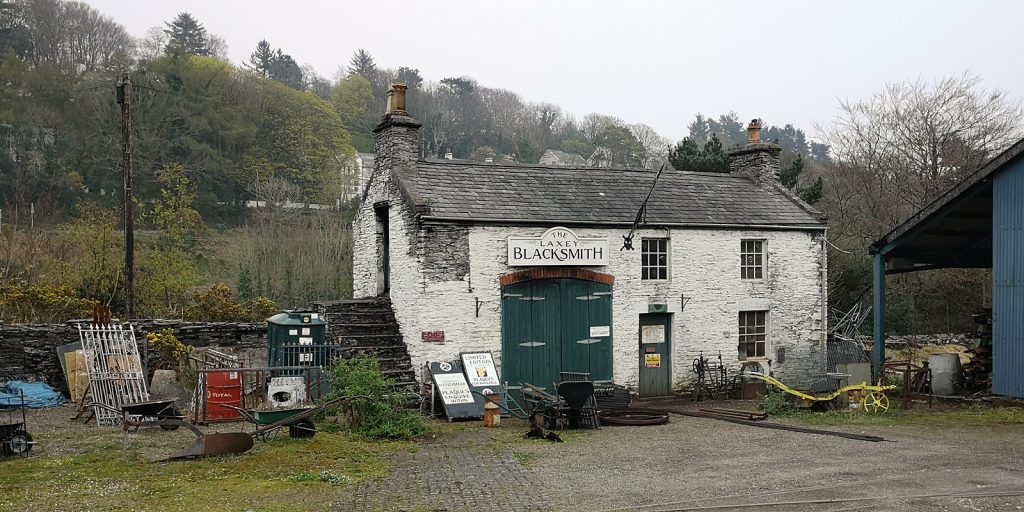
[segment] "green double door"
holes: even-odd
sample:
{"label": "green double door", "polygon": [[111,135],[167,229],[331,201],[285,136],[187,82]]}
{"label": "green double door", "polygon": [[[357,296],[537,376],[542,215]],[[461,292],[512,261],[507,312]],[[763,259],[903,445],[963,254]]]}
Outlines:
{"label": "green double door", "polygon": [[612,376],[612,286],[594,282],[571,279],[546,279],[529,281],[507,286],[502,289],[502,363],[504,380],[514,384],[528,383],[548,389],[560,379],[560,372],[588,372],[593,380],[610,380]]}

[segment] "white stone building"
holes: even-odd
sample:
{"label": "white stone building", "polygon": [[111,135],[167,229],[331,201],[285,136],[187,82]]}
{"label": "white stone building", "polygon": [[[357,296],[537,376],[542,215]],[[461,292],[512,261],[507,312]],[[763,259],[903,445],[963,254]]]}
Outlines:
{"label": "white stone building", "polygon": [[388,295],[416,368],[428,361],[451,360],[464,350],[492,350],[504,380],[547,386],[563,371],[582,371],[639,389],[642,396],[664,395],[694,379],[692,360],[702,353],[737,370],[744,363],[758,363],[791,385],[806,385],[824,376],[826,329],[826,225],[819,214],[776,183],[779,146],[759,143],[758,127],[752,126],[752,143],[732,150],[730,157],[735,166],[731,174],[665,171],[656,182],[657,172],[641,169],[573,168],[419,159],[419,123],[404,111],[404,86],[395,85],[389,109],[375,131],[375,167],[354,225],[354,296]]}

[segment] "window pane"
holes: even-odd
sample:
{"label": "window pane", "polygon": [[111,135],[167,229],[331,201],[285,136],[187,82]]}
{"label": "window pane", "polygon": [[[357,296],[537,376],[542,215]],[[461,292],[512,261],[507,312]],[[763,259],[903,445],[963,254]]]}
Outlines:
{"label": "window pane", "polygon": [[644,267],[643,269],[642,267],[642,279],[649,279],[649,272],[648,268]]}
{"label": "window pane", "polygon": [[641,247],[643,252],[647,252],[649,249],[649,241],[645,239],[643,241],[642,239]]}

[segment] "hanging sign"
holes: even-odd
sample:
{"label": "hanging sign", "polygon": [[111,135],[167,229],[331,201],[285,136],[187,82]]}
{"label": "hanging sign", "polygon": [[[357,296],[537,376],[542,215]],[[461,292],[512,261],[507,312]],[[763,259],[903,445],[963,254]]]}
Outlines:
{"label": "hanging sign", "polygon": [[570,229],[563,227],[555,227],[548,230],[538,238],[508,237],[508,252],[507,265],[512,266],[607,266],[609,253],[607,238],[580,238]]}
{"label": "hanging sign", "polygon": [[470,388],[492,386],[496,387],[500,385],[492,356],[490,352],[484,352],[480,353],[462,353],[461,357]]}
{"label": "hanging sign", "polygon": [[661,368],[661,354],[653,353],[645,353],[644,356],[645,368]]}

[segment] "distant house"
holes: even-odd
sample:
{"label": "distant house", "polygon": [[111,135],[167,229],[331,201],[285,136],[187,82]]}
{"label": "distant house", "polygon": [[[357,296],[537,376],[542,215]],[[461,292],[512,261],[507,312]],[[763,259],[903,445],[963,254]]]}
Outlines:
{"label": "distant house", "polygon": [[359,172],[359,184],[358,193],[362,193],[366,188],[369,182],[374,166],[375,153],[358,153],[356,159]]}
{"label": "distant house", "polygon": [[598,147],[586,161],[586,165],[589,167],[606,168],[612,167],[612,155],[611,151],[604,147]]}
{"label": "distant house", "polygon": [[542,156],[539,161],[539,165],[549,165],[569,167],[582,166],[586,164],[585,159],[578,154],[554,149],[548,149]]}

